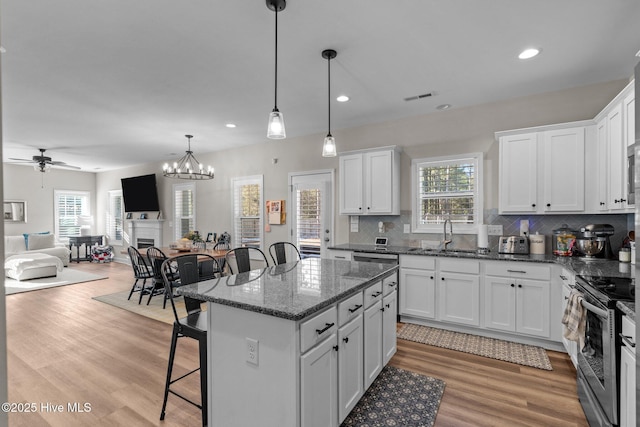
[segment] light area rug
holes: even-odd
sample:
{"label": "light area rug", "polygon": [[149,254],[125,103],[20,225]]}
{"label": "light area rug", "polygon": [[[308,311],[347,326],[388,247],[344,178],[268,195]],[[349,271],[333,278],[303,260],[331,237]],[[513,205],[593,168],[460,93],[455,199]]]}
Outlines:
{"label": "light area rug", "polygon": [[[170,301],[167,299],[166,308],[163,309],[163,295],[155,295],[147,306],[148,295],[143,295],[142,302],[138,304],[140,294],[135,291],[130,300],[127,300],[130,290],[116,293],[100,296],[92,297],[96,300],[122,309],[169,324],[173,324],[174,320],[174,315],[172,310]],[[186,317],[186,310],[184,307],[184,301],[182,297],[175,297],[174,300],[179,317]],[[202,306],[203,311],[207,309],[204,303]]]}
{"label": "light area rug", "polygon": [[365,427],[392,426],[415,427],[430,427],[434,424],[445,387],[444,381],[390,366],[386,366],[341,425],[343,427],[352,427],[356,426]]}
{"label": "light area rug", "polygon": [[397,338],[477,355],[527,366],[545,370],[552,370],[551,363],[545,350],[540,347],[463,333],[456,332],[414,324],[404,324],[398,332]]}
{"label": "light area rug", "polygon": [[6,277],[4,283],[6,295],[37,290],[41,289],[69,285],[79,283],[106,279],[107,276],[90,273],[66,267],[60,272],[58,272],[56,277],[43,278],[19,281]]}

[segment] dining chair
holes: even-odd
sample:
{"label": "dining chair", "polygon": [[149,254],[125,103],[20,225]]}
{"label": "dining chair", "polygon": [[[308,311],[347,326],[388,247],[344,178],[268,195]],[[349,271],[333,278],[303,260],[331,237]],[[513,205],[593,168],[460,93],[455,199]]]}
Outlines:
{"label": "dining chair", "polygon": [[[163,305],[163,309],[166,308],[167,296],[167,292],[165,292],[165,286],[161,271],[161,265],[168,258],[162,250],[153,246],[147,248],[146,253],[149,264],[153,272],[153,280],[154,286],[152,290],[149,294],[149,297],[147,301],[148,306],[152,297],[159,294],[163,294],[164,298]],[[170,278],[169,284],[172,289],[179,285],[179,278],[176,271],[174,273],[168,277]]]}
{"label": "dining chair", "polygon": [[297,256],[296,260],[300,260],[301,258],[300,252],[296,246],[289,242],[284,241],[280,242],[276,242],[269,246],[269,253],[275,265],[283,264],[289,261],[295,261],[292,259],[287,261],[287,252],[292,253],[292,257]]}
{"label": "dining chair", "polygon": [[[172,276],[177,273],[181,286],[215,278],[215,273],[219,268],[215,258],[207,254],[185,254],[165,260],[161,265],[161,274],[165,285],[164,289],[169,300],[174,314],[174,319],[165,387],[163,403],[161,411],[160,420],[164,420],[169,393],[177,396],[200,409],[202,414],[202,425],[207,426],[207,404],[208,400],[207,387],[207,312],[201,309],[201,301],[184,296],[184,303],[186,311],[186,317],[180,317],[170,283]],[[199,367],[173,380],[172,373],[178,339],[184,337],[191,338],[198,341],[199,355]],[[170,385],[200,370],[200,386],[201,400],[200,404],[191,400],[171,389]]]}
{"label": "dining chair", "polygon": [[[153,270],[147,263],[145,259],[135,247],[129,246],[127,250],[134,273],[135,282],[134,283],[129,294],[128,299],[129,300],[134,292],[140,292],[139,303],[141,303],[143,294],[145,294],[147,290],[146,283],[147,279],[153,279]],[[142,284],[138,285],[138,280],[143,280]]]}
{"label": "dining chair", "polygon": [[[214,245],[213,250],[230,250],[230,243],[226,241],[219,241]],[[218,261],[221,273],[222,274],[224,274],[226,263],[226,262],[225,258],[219,258]]]}
{"label": "dining chair", "polygon": [[[239,247],[230,250],[225,256],[225,262],[231,274],[241,273],[260,268],[268,267],[268,261],[266,256],[263,251],[258,248],[250,247]],[[232,265],[236,265],[236,272],[232,266]]]}

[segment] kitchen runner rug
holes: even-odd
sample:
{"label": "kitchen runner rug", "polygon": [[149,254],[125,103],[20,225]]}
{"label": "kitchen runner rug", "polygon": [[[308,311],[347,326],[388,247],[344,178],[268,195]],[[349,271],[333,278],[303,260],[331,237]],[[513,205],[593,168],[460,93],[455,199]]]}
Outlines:
{"label": "kitchen runner rug", "polygon": [[414,324],[404,324],[398,332],[397,338],[472,354],[546,370],[553,370],[546,351],[540,347],[463,333],[456,332]]}
{"label": "kitchen runner rug", "polygon": [[[144,295],[140,304],[138,304],[139,296],[139,292],[134,292],[130,300],[127,300],[130,290],[117,293],[93,297],[96,300],[122,309],[169,324],[173,324],[174,320],[174,315],[172,310],[170,301],[167,299],[166,308],[163,309],[163,295],[157,295],[152,298],[149,305],[147,305],[148,295]],[[176,297],[174,300],[178,314],[182,317],[187,315],[184,305],[184,301],[182,297]],[[201,309],[206,310],[206,305],[203,304]]]}
{"label": "kitchen runner rug", "polygon": [[93,274],[79,270],[75,270],[70,267],[65,267],[62,272],[58,271],[56,277],[41,278],[19,281],[6,277],[4,283],[6,295],[38,290],[42,289],[68,285],[79,283],[106,279],[108,276]]}
{"label": "kitchen runner rug", "polygon": [[444,381],[390,366],[386,366],[341,425],[341,427],[351,427],[356,426],[363,427],[392,426],[415,427],[430,427],[434,425],[437,413],[445,388]]}

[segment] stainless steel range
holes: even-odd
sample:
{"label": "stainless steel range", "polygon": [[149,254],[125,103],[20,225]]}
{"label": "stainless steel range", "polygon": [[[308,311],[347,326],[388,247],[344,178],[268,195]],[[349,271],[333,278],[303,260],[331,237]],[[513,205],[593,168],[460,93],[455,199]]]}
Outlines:
{"label": "stainless steel range", "polygon": [[576,288],[585,295],[582,304],[587,314],[585,333],[585,346],[578,356],[578,394],[586,416],[591,426],[617,426],[619,417],[619,388],[620,372],[618,364],[620,349],[621,314],[615,307],[617,301],[635,301],[635,284],[633,279],[589,276],[576,276]]}

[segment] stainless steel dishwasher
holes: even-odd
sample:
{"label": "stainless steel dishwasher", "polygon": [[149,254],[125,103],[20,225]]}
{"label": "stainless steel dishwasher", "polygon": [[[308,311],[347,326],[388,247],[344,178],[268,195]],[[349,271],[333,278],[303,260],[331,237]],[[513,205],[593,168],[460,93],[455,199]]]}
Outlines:
{"label": "stainless steel dishwasher", "polygon": [[374,252],[376,253],[366,252],[353,252],[352,259],[353,261],[378,263],[389,264],[397,265],[399,262],[399,258],[397,254]]}

